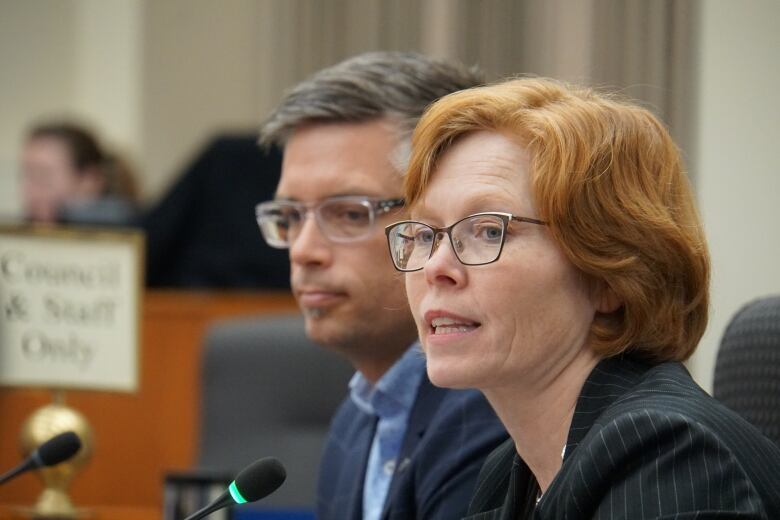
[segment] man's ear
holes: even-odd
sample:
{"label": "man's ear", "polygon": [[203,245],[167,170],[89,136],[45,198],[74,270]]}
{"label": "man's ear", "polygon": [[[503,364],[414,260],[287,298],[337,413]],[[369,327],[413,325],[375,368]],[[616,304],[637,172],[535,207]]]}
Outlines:
{"label": "man's ear", "polygon": [[595,295],[595,304],[597,312],[604,314],[609,314],[619,309],[623,305],[622,301],[611,287],[605,282],[599,282]]}

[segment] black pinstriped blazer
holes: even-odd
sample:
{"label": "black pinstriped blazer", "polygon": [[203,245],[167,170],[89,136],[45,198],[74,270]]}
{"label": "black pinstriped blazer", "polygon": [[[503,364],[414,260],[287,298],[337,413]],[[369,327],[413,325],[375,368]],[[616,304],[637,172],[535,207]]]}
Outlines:
{"label": "black pinstriped blazer", "polygon": [[700,389],[680,363],[667,363],[651,366],[625,356],[600,361],[587,379],[577,403],[568,437],[562,468],[540,501],[535,505],[538,486],[531,472],[517,454],[511,439],[494,451],[484,463],[469,510],[467,520],[564,519],[780,519],[780,450],[753,427]]}

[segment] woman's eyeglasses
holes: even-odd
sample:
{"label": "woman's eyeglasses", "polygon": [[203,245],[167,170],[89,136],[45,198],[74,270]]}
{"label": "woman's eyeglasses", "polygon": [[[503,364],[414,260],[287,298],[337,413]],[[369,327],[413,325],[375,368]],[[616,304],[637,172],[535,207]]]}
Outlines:
{"label": "woman's eyeglasses", "polygon": [[511,221],[524,222],[539,225],[547,225],[543,221],[526,217],[515,216],[509,213],[485,212],[468,216],[445,228],[437,228],[421,222],[413,221],[403,221],[392,224],[385,229],[393,265],[400,271],[409,272],[421,270],[438,246],[444,235],[448,236],[455,255],[462,264],[471,266],[488,264],[497,261],[502,251],[505,240],[505,231]]}

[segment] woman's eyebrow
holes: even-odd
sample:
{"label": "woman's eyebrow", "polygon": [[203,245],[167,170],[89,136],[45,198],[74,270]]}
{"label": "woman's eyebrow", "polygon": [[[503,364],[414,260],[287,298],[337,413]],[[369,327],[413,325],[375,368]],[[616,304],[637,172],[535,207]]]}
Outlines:
{"label": "woman's eyebrow", "polygon": [[479,193],[474,196],[469,198],[462,206],[464,216],[475,213],[496,211],[502,212],[523,214],[523,204],[517,198],[506,194],[493,192],[491,193]]}

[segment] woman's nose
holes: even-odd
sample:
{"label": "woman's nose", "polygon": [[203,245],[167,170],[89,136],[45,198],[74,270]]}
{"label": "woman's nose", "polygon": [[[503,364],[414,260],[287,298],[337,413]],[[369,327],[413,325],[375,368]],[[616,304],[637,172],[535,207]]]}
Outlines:
{"label": "woman's nose", "polygon": [[453,286],[462,284],[465,280],[464,265],[459,261],[450,241],[445,232],[440,231],[435,235],[431,255],[424,266],[423,270],[425,274],[428,283],[436,285],[446,285]]}

